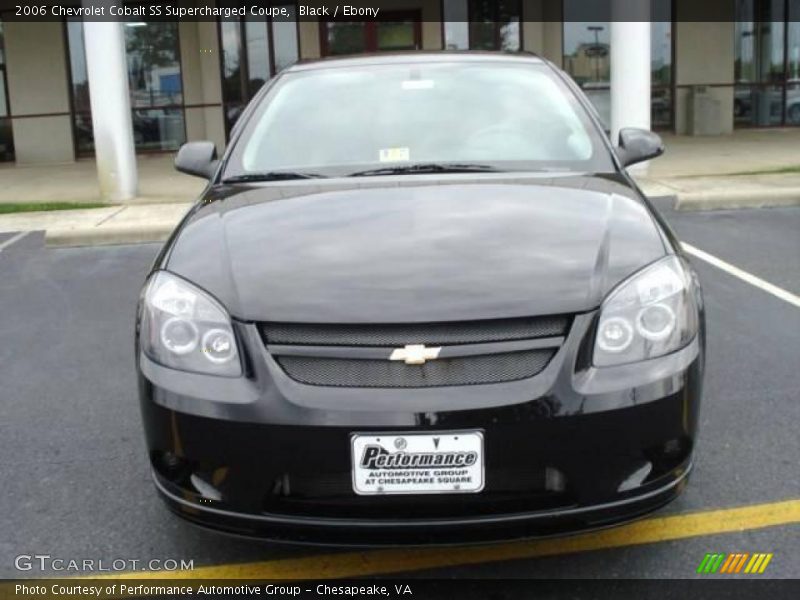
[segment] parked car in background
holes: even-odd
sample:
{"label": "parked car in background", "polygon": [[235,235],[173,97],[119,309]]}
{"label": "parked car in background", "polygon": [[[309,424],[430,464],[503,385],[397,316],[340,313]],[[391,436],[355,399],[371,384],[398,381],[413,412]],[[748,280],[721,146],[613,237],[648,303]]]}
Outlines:
{"label": "parked car in background", "polygon": [[[754,120],[754,124],[760,124],[781,123],[784,100],[783,88],[771,86],[754,86],[752,87],[737,87],[734,92],[734,117],[739,120],[746,119]],[[800,124],[800,80],[789,80],[786,90],[786,123],[792,125]],[[753,114],[753,106],[759,106],[762,102],[767,103],[766,109],[761,119],[767,121],[763,123],[758,123],[758,117]]]}

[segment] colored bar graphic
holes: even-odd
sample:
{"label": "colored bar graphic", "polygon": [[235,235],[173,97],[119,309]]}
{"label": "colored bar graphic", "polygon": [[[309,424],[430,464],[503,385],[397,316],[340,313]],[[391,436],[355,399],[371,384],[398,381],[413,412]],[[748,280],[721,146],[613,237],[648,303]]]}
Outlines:
{"label": "colored bar graphic", "polygon": [[737,574],[741,573],[748,574],[760,574],[764,572],[773,555],[772,553],[733,553],[729,554],[721,553],[707,553],[697,568],[696,572],[704,574]]}
{"label": "colored bar graphic", "polygon": [[708,564],[710,560],[712,555],[707,553],[699,565],[696,571],[696,573],[704,573],[707,565]]}
{"label": "colored bar graphic", "polygon": [[705,555],[703,560],[698,567],[697,573],[716,573],[726,556],[724,553],[710,553]]}
{"label": "colored bar graphic", "polygon": [[745,562],[749,556],[749,553],[742,553],[741,557],[736,566],[735,573],[739,573],[743,567],[745,563]]}
{"label": "colored bar graphic", "polygon": [[745,568],[744,573],[748,574],[752,572],[754,568],[756,568],[763,558],[763,554],[757,553],[753,554],[751,559]]}
{"label": "colored bar graphic", "polygon": [[735,562],[736,555],[734,554],[730,554],[727,559],[724,563],[720,571],[721,573],[725,573],[728,572],[731,567]]}
{"label": "colored bar graphic", "polygon": [[771,560],[773,556],[773,552],[765,555],[764,561],[760,564],[759,568],[758,573],[763,573]]}
{"label": "colored bar graphic", "polygon": [[733,559],[731,562],[731,566],[727,573],[735,573],[738,566],[741,561],[742,557],[741,552],[737,552],[733,555]]}
{"label": "colored bar graphic", "polygon": [[722,564],[726,556],[724,553],[720,553],[715,561],[712,567],[710,572],[712,573],[716,573]]}

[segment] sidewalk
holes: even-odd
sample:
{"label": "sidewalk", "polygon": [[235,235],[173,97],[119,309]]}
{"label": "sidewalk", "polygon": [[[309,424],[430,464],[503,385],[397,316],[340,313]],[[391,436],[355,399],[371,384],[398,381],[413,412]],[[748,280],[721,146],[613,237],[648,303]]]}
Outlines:
{"label": "sidewalk", "polygon": [[[666,151],[662,157],[650,162],[645,173],[633,173],[645,193],[650,196],[675,196],[677,208],[684,210],[800,205],[800,128],[739,131],[730,136],[710,137],[664,136]],[[172,168],[172,156],[138,157],[141,196],[129,204],[90,209],[0,215],[0,231],[46,230],[47,245],[54,246],[117,244],[163,241],[205,186],[203,180],[177,173]],[[75,201],[97,201],[98,193],[93,160],[64,165],[27,167],[0,167],[0,202]]]}
{"label": "sidewalk", "polygon": [[646,175],[633,174],[647,196],[676,195],[676,208],[683,210],[709,210],[713,209],[800,205],[800,128],[781,129],[740,130],[728,136],[699,137],[663,135],[666,151],[664,155],[650,163]]}
{"label": "sidewalk", "polygon": [[[86,202],[101,202],[95,161],[91,159],[81,159],[72,163],[21,166],[0,163],[0,203]],[[178,173],[173,167],[174,156],[170,154],[137,155],[137,164],[139,179],[139,196],[131,203],[138,204],[192,202],[204,188],[203,180]]]}

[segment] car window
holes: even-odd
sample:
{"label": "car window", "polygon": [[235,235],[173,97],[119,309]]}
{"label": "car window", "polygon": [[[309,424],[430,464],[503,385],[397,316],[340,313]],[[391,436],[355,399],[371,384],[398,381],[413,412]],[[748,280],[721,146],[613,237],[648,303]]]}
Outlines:
{"label": "car window", "polygon": [[398,64],[299,71],[282,76],[249,121],[230,159],[225,176],[272,171],[297,170],[343,175],[361,168],[422,163],[479,163],[510,170],[573,169],[583,171],[612,171],[613,165],[594,125],[572,91],[544,65],[489,62],[477,64],[453,63]]}

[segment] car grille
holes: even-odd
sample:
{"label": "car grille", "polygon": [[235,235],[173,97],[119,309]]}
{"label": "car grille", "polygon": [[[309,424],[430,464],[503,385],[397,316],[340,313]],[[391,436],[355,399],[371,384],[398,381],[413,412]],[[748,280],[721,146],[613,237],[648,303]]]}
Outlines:
{"label": "car grille", "polygon": [[354,324],[348,325],[332,324],[276,323],[263,323],[262,332],[268,343],[292,345],[401,347],[407,344],[422,344],[439,346],[472,343],[483,343],[518,340],[565,335],[569,325],[569,317],[561,315],[532,318],[504,319],[444,323],[412,324]]}
{"label": "car grille", "polygon": [[[331,324],[265,323],[260,325],[261,334],[276,362],[291,379],[309,385],[336,387],[375,388],[419,388],[500,383],[530,378],[541,372],[555,355],[570,325],[571,317],[561,315],[545,317],[420,324]],[[458,356],[443,356],[420,365],[408,365],[403,362],[387,360],[392,350],[411,344],[462,348]],[[525,341],[547,339],[552,342],[543,346],[524,348]],[[473,351],[468,347],[479,343]]]}
{"label": "car grille", "polygon": [[306,384],[339,387],[361,387],[408,388],[482,384],[512,381],[531,377],[542,371],[554,354],[555,350],[547,349],[434,360],[422,365],[407,365],[402,362],[383,360],[368,360],[288,356],[278,357],[277,362],[291,378]]}

